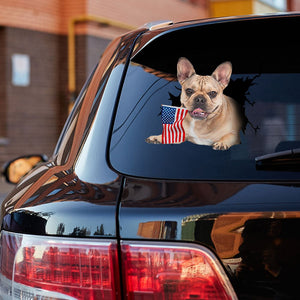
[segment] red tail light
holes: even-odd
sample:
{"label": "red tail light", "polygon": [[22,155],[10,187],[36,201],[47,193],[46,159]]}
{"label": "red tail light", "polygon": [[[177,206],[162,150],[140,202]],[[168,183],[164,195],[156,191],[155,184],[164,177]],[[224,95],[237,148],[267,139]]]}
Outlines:
{"label": "red tail light", "polygon": [[[120,280],[117,245],[115,240],[102,240],[43,237],[10,233],[2,231],[1,235],[0,268],[0,299],[78,299],[117,300],[121,299]],[[165,300],[174,299],[178,300],[201,299],[236,299],[236,296],[227,277],[218,261],[210,251],[200,246],[192,246],[188,244],[143,242],[140,243],[130,241],[121,243],[122,256],[123,294],[126,300]]]}
{"label": "red tail light", "polygon": [[154,300],[158,299],[162,300],[177,299],[175,300],[202,299],[236,299],[236,296],[229,281],[220,264],[211,252],[207,249],[200,246],[192,247],[187,244],[175,244],[169,243],[165,244],[159,243],[155,244],[151,243],[135,243],[129,242],[123,244],[122,248],[123,256],[123,274],[125,281],[126,299],[131,300]]}
{"label": "red tail light", "polygon": [[120,299],[119,278],[118,271],[116,242],[107,241],[95,242],[91,240],[79,239],[75,241],[73,239],[44,237],[14,234],[2,232],[1,236],[0,285],[0,295],[11,295],[13,299],[94,299]]}

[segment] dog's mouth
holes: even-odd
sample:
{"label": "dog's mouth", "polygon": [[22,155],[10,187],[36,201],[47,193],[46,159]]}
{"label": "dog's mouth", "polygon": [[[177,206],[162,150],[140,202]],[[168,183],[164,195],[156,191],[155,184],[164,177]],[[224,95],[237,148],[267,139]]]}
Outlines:
{"label": "dog's mouth", "polygon": [[199,107],[194,109],[195,110],[189,111],[189,112],[191,116],[192,117],[198,119],[205,119],[211,114],[215,112],[219,107],[220,106],[216,106],[213,110],[214,111],[208,112]]}
{"label": "dog's mouth", "polygon": [[208,117],[209,113],[200,108],[198,108],[194,109],[195,110],[189,112],[190,114],[193,118],[202,119],[206,119]]}

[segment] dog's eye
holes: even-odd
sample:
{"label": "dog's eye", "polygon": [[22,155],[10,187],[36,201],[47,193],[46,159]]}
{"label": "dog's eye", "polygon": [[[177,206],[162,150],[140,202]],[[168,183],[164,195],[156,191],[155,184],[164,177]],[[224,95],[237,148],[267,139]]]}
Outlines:
{"label": "dog's eye", "polygon": [[217,92],[215,91],[212,91],[208,92],[208,94],[211,99],[215,98],[217,96]]}
{"label": "dog's eye", "polygon": [[194,92],[194,90],[189,88],[185,90],[185,91],[187,95],[187,96],[191,96]]}

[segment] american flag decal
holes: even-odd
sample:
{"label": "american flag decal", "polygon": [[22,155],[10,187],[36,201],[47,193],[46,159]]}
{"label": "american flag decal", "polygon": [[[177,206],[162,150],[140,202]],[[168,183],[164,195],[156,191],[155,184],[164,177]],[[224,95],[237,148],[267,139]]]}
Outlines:
{"label": "american flag decal", "polygon": [[186,108],[176,107],[172,106],[162,105],[162,115],[161,113],[162,119],[163,128],[162,137],[162,144],[173,144],[180,143],[184,142],[185,138],[185,133],[184,129],[182,125],[184,119],[188,111]]}

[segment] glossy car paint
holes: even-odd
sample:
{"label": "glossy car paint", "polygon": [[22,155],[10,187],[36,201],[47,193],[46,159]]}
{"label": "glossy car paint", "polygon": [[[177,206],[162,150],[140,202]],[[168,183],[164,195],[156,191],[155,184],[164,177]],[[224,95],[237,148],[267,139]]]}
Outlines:
{"label": "glossy car paint", "polygon": [[[115,41],[106,52],[80,96],[63,136],[51,160],[37,168],[22,181],[6,199],[2,206],[2,229],[15,232],[41,235],[103,238],[114,237],[119,239],[160,240],[198,243],[207,247],[216,253],[230,277],[239,297],[245,299],[289,299],[297,296],[297,273],[300,266],[300,235],[298,230],[300,223],[300,195],[299,182],[228,182],[212,181],[208,182],[155,180],[129,177],[112,169],[107,158],[107,146],[115,111],[131,51],[135,54],[163,32],[175,30],[177,27],[192,26],[200,22],[189,22],[173,25],[151,31],[144,29],[127,35]],[[88,148],[88,140],[97,134],[99,149],[97,152],[104,156],[101,165],[93,165],[93,151]],[[93,132],[93,122],[101,122],[104,129],[100,132]],[[220,22],[209,19],[208,23]],[[204,27],[207,21],[201,21]]]}

